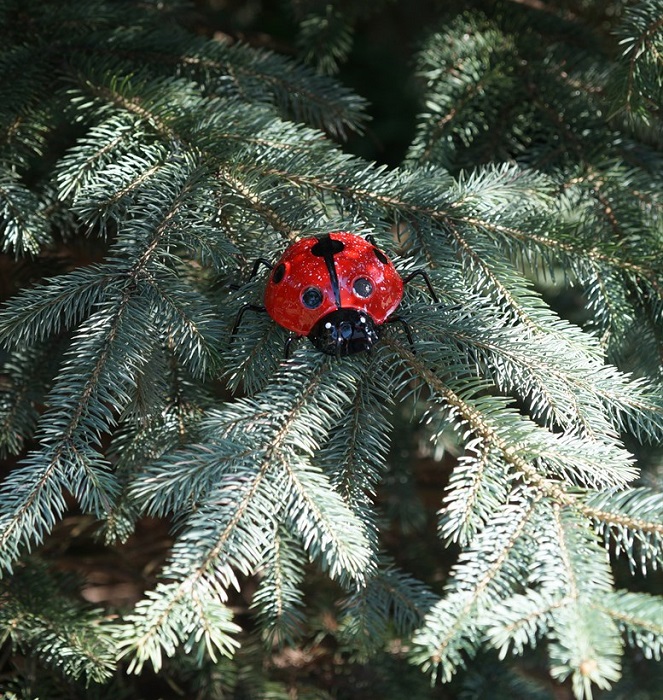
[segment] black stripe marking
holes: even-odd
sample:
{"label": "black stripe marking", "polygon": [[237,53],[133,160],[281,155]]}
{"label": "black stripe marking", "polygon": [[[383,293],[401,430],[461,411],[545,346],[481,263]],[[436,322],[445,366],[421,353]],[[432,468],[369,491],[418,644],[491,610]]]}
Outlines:
{"label": "black stripe marking", "polygon": [[341,240],[332,239],[330,235],[326,235],[319,238],[317,242],[311,247],[311,252],[314,256],[323,258],[328,271],[337,308],[341,309],[340,289],[334,261],[334,256],[342,251],[345,246]]}

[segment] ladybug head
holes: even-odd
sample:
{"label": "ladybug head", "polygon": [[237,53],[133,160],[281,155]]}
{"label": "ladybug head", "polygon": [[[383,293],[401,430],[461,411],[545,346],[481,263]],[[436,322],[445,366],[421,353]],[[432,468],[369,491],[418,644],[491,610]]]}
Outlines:
{"label": "ladybug head", "polygon": [[370,349],[377,340],[378,336],[375,324],[369,315],[362,311],[342,308],[331,312],[320,319],[313,327],[308,337],[316,348],[326,354],[339,357],[353,354]]}

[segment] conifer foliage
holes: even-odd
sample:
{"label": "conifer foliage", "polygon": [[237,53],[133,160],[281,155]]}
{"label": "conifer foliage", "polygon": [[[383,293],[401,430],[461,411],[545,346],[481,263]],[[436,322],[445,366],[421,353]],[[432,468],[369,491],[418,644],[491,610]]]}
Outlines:
{"label": "conifer foliage", "polygon": [[[351,154],[342,139],[367,128],[367,102],[334,74],[351,53],[354,25],[372,22],[390,4],[293,2],[300,58],[201,31],[201,16],[179,0],[0,0],[0,234],[5,302],[0,315],[0,448],[4,462],[0,499],[0,620],[4,650],[0,679],[6,697],[272,697],[359,697],[409,697],[578,698],[660,697],[638,669],[663,654],[663,490],[657,448],[663,440],[663,153],[663,2],[534,7],[518,3],[440,14],[433,30],[422,26],[414,72],[420,87],[420,111],[403,164],[391,169]],[[323,356],[303,340],[285,357],[286,332],[261,313],[229,335],[242,304],[260,304],[265,274],[246,281],[252,260],[274,257],[297,238],[336,230],[373,235],[402,271],[425,268],[441,300],[437,305],[413,281],[400,309],[413,331],[413,346],[397,327],[386,328],[373,352],[341,359]],[[94,530],[91,552],[117,552],[141,582],[139,599],[91,605],[81,532]],[[167,545],[148,575],[129,554],[148,522],[168,528]],[[435,503],[434,544],[417,494],[418,466],[424,459],[445,489]],[[324,653],[327,665],[295,675],[278,672],[295,653],[302,668]]]}

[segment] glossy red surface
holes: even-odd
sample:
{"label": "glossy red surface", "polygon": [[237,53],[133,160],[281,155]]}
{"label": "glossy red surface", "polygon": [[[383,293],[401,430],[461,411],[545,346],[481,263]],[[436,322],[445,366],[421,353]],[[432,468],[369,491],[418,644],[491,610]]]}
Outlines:
{"label": "glossy red surface", "polygon": [[[268,314],[280,325],[300,335],[308,335],[315,323],[328,313],[339,308],[353,309],[367,313],[377,325],[383,324],[399,305],[403,294],[403,281],[394,266],[380,250],[377,256],[375,246],[358,235],[346,232],[331,232],[329,237],[343,243],[343,250],[333,255],[334,266],[338,278],[340,297],[340,307],[336,302],[331,277],[324,258],[313,254],[310,249],[320,240],[315,237],[302,239],[287,248],[279,260],[275,264],[266,287],[264,301]],[[314,309],[307,308],[302,301],[302,294],[310,287],[317,287],[323,292],[322,304]],[[367,278],[373,284],[373,290],[367,298],[360,297],[352,288],[356,278]],[[279,282],[280,265],[284,266],[284,273]]]}

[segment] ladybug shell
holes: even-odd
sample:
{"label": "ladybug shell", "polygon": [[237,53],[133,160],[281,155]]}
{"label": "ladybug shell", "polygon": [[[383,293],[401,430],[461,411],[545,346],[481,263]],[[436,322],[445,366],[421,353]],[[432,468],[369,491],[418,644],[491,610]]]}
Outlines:
{"label": "ladybug shell", "polygon": [[265,291],[264,304],[269,315],[279,325],[300,335],[307,336],[319,320],[338,309],[351,309],[365,313],[378,325],[384,323],[400,304],[403,294],[403,281],[395,267],[382,251],[360,236],[347,232],[333,232],[324,236],[304,238],[288,247],[273,268]]}

